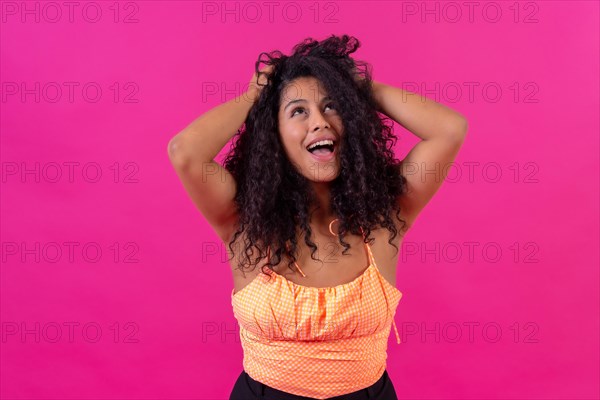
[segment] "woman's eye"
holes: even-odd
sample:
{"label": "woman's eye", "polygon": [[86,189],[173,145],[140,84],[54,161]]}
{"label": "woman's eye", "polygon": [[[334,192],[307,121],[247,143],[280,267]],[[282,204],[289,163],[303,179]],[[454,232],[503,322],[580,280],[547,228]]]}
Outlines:
{"label": "woman's eye", "polygon": [[[294,109],[293,108],[291,116],[293,117],[296,113],[296,111],[300,110],[304,111],[304,108],[300,107],[298,107]],[[326,108],[330,107],[328,108],[336,109],[335,104],[333,103],[328,103],[326,107]]]}

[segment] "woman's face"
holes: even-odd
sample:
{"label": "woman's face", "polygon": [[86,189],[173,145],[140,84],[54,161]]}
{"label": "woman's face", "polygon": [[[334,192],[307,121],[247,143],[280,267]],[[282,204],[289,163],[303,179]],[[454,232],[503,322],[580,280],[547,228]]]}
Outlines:
{"label": "woman's face", "polygon": [[[343,125],[338,111],[336,99],[329,98],[322,84],[316,79],[312,77],[303,77],[295,79],[282,90],[278,116],[279,132],[287,157],[300,173],[308,179],[317,182],[326,182],[334,179],[339,175],[340,163],[339,152],[343,130]],[[312,152],[307,149],[311,143],[330,138],[333,142],[333,153],[329,141]]]}

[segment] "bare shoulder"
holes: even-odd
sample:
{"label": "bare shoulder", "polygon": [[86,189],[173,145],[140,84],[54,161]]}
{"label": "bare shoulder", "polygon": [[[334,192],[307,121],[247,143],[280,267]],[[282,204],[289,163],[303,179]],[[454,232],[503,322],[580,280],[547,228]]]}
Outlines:
{"label": "bare shoulder", "polygon": [[397,250],[393,247],[400,247],[407,232],[410,228],[412,221],[401,213],[399,217],[392,213],[391,218],[396,230],[396,235],[392,238],[393,232],[386,228],[379,227],[372,231],[371,237],[374,238],[373,249],[377,249],[378,251],[391,254],[395,254]]}

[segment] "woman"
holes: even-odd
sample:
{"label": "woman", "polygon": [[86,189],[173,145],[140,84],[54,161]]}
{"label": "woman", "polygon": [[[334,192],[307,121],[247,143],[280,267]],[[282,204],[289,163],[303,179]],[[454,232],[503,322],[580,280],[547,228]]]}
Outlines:
{"label": "woman", "polygon": [[[333,35],[320,42],[309,38],[295,46],[290,57],[278,51],[267,53],[266,68],[259,71],[260,56],[247,92],[204,113],[169,142],[169,157],[191,199],[228,248],[233,274],[232,303],[244,352],[243,369],[234,386],[230,399],[397,399],[386,369],[387,341],[393,324],[398,344],[400,340],[393,318],[402,293],[394,286],[400,241],[445,179],[446,167],[456,157],[467,133],[467,121],[461,114],[423,97],[373,80],[366,63],[354,61],[350,56],[360,45],[355,37]],[[391,147],[395,141],[389,117],[422,139],[400,163],[395,158]],[[223,166],[213,160],[234,135],[238,137]]]}

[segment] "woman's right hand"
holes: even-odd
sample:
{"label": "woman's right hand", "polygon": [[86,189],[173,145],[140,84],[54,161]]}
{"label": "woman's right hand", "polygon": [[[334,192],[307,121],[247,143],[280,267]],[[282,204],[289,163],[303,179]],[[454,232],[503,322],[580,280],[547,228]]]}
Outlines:
{"label": "woman's right hand", "polygon": [[259,75],[255,72],[252,77],[249,83],[248,91],[252,93],[255,99],[258,99],[263,88],[267,83],[267,78],[265,74],[269,75],[273,70],[273,65],[268,65],[259,71]]}

